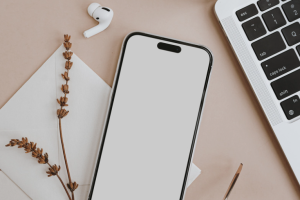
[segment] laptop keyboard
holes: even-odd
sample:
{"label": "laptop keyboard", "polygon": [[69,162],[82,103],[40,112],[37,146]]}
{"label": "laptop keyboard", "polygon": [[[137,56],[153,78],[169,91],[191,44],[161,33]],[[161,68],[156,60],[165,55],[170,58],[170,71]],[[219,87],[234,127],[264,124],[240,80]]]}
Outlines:
{"label": "laptop keyboard", "polygon": [[287,51],[261,63],[261,65],[268,79],[268,80],[272,80],[296,68],[300,66],[300,62],[296,54],[295,50],[291,49]]}
{"label": "laptop keyboard", "polygon": [[276,32],[263,38],[253,43],[252,42],[252,47],[258,59],[258,60],[262,60],[271,56],[287,48],[279,32]]}
{"label": "laptop keyboard", "polygon": [[242,25],[243,28],[249,40],[250,41],[254,40],[266,34],[267,34],[267,32],[263,24],[263,23],[259,17],[255,17],[254,19],[248,21],[243,24]]}
{"label": "laptop keyboard", "polygon": [[300,69],[294,70],[300,66],[299,56],[300,54],[300,23],[294,20],[300,19],[300,0],[281,0],[282,4],[280,6],[280,0],[258,0],[257,4],[251,4],[241,9],[236,12],[237,17],[240,22],[245,34],[250,42],[257,59],[262,62],[261,66],[278,100],[286,99],[280,103],[283,110],[288,120],[290,120],[300,116],[300,100],[298,96],[293,94],[300,91]]}
{"label": "laptop keyboard", "polygon": [[279,4],[279,0],[259,0],[258,3],[258,5],[261,11],[264,11],[278,4]]}
{"label": "laptop keyboard", "polygon": [[269,11],[263,14],[262,16],[267,26],[269,31],[273,31],[285,25],[286,25],[286,21],[280,9],[279,8],[275,8],[275,9]]}
{"label": "laptop keyboard", "polygon": [[299,18],[300,10],[300,1],[294,0],[292,1],[291,1],[283,5],[282,8],[286,15],[289,21],[290,22],[291,22]]}

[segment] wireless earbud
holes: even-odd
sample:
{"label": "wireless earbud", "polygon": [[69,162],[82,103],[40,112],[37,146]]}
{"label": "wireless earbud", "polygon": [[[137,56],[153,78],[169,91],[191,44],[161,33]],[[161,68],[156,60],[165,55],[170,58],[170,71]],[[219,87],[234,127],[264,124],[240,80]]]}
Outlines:
{"label": "wireless earbud", "polygon": [[88,10],[89,15],[99,22],[99,25],[96,26],[84,32],[84,37],[88,38],[96,34],[101,32],[107,28],[110,24],[112,20],[114,14],[112,9],[106,7],[102,7],[100,4],[96,3],[93,3],[89,5]]}

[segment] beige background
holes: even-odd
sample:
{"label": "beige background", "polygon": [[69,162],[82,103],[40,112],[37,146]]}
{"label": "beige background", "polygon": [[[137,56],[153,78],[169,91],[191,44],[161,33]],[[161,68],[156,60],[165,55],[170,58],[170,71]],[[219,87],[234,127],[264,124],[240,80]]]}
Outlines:
{"label": "beige background", "polygon": [[73,51],[104,80],[111,86],[113,81],[120,49],[124,36],[133,31],[142,31],[205,45],[214,53],[214,64],[207,96],[207,101],[201,126],[194,158],[194,163],[201,168],[202,173],[189,188],[186,195],[186,200],[221,200],[240,162],[244,162],[244,168],[230,199],[234,200],[261,199],[267,200],[284,199],[294,200],[300,198],[300,192],[298,184],[251,89],[218,24],[213,8],[216,0],[103,0],[97,2],[113,9],[115,13],[111,26],[104,32],[88,39],[83,38],[82,32],[97,24],[87,13],[86,9],[93,0],[20,0],[8,1],[0,0],[0,108],[4,105],[13,95],[48,58],[62,43],[64,33],[72,34]]}

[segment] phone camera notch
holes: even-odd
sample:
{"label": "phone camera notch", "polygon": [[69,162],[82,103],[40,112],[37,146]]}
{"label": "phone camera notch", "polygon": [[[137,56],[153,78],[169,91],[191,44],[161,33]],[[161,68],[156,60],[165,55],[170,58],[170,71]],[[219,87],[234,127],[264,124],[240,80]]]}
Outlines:
{"label": "phone camera notch", "polygon": [[180,53],[181,51],[181,47],[179,46],[169,44],[161,42],[160,41],[157,45],[158,49],[159,49],[172,52],[176,53]]}

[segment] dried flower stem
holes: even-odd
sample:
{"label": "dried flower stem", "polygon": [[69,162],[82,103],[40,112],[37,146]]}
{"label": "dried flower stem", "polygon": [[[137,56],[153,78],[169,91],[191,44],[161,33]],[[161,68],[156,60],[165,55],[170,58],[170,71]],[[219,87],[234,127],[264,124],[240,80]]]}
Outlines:
{"label": "dried flower stem", "polygon": [[[61,183],[64,189],[68,196],[69,200],[71,200],[71,196],[70,196],[68,191],[60,176],[58,174],[55,176],[57,176]],[[49,167],[51,167],[52,169],[52,167],[48,162]]]}
{"label": "dried flower stem", "polygon": [[[67,190],[67,189],[64,184],[62,180],[58,174],[57,176],[65,190],[67,194],[69,199],[71,200],[71,196],[70,196],[68,191]],[[73,198],[74,198],[74,197],[73,196]]]}
{"label": "dried flower stem", "polygon": [[69,75],[69,71],[71,68],[73,64],[70,60],[73,54],[73,52],[69,51],[73,44],[69,42],[71,36],[67,35],[64,35],[64,46],[66,50],[63,54],[64,58],[67,60],[65,64],[65,69],[67,70],[63,75],[62,73],[62,77],[66,82],[62,87],[61,89],[64,94],[64,97],[60,97],[60,101],[58,98],[57,101],[60,105],[60,109],[57,110],[57,113],[59,121],[59,127],[61,143],[62,148],[64,157],[65,164],[68,176],[69,182],[67,185],[72,194],[72,200],[75,200],[74,193],[74,191],[78,188],[78,184],[76,182],[72,183],[72,181],[70,173],[65,150],[63,139],[62,128],[62,124],[61,119],[66,116],[69,112],[64,109],[65,106],[68,106],[67,101],[68,101],[67,94],[69,94],[69,88],[68,81],[70,80]]}
{"label": "dried flower stem", "polygon": [[[59,122],[60,136],[62,148],[63,152],[64,158],[65,163],[68,176],[69,182],[70,183],[72,183],[70,174],[68,165],[67,158],[65,151],[63,139],[61,124],[61,118],[59,118]],[[74,194],[72,190],[72,200],[74,200]]]}
{"label": "dried flower stem", "polygon": [[[32,157],[38,158],[38,163],[43,164],[48,164],[50,168],[46,173],[48,174],[48,177],[57,176],[63,187],[68,196],[69,200],[75,200],[74,191],[78,188],[78,184],[76,182],[72,182],[66,155],[63,139],[61,123],[62,118],[68,115],[69,111],[67,111],[62,107],[68,106],[67,101],[68,101],[67,94],[69,94],[69,88],[68,81],[70,80],[69,75],[69,71],[74,63],[70,62],[73,52],[69,51],[73,44],[69,42],[71,36],[67,35],[64,35],[64,46],[66,50],[63,54],[64,58],[67,60],[65,64],[65,69],[67,70],[62,76],[66,83],[61,89],[64,94],[64,97],[60,97],[57,101],[61,108],[57,110],[57,114],[59,121],[59,127],[61,143],[62,148],[64,157],[65,164],[68,176],[69,183],[65,185],[62,180],[58,173],[60,170],[60,166],[55,165],[57,164],[51,165],[49,164],[48,155],[46,152],[43,156],[43,149],[37,148],[36,143],[32,142],[29,143],[27,138],[21,138],[23,140],[13,139],[5,146],[7,147],[11,146],[12,147],[17,145],[19,149],[24,147],[25,153],[32,153]],[[72,199],[67,188],[72,192]]]}
{"label": "dried flower stem", "polygon": [[13,139],[5,146],[8,147],[18,146],[18,148],[24,148],[26,154],[27,153],[32,153],[32,157],[34,157],[39,160],[38,161],[39,164],[48,164],[49,168],[49,171],[45,172],[48,174],[48,177],[53,176],[57,176],[60,181],[62,184],[69,199],[70,200],[72,200],[67,189],[61,179],[58,173],[60,170],[60,166],[56,167],[58,166],[56,164],[52,165],[49,162],[49,157],[47,153],[46,152],[43,156],[43,149],[37,148],[36,146],[37,144],[33,142],[28,142],[28,139],[26,138],[22,138],[22,140],[14,139]]}

